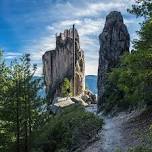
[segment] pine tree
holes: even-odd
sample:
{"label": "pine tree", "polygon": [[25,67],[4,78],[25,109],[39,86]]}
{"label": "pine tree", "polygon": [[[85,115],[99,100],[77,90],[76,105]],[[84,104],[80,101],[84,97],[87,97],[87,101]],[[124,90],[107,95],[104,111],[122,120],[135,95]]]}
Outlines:
{"label": "pine tree", "polygon": [[30,55],[26,54],[18,61],[19,60],[14,60],[11,64],[11,66],[7,67],[4,62],[1,63],[0,68],[0,82],[1,80],[0,87],[0,123],[1,121],[0,128],[1,128],[0,135],[0,140],[3,142],[0,142],[4,145],[0,145],[0,151],[4,151],[30,152],[31,150],[31,142],[32,134],[38,126],[37,127],[37,122],[40,116],[41,105],[43,100],[39,95],[38,97],[38,92],[41,88],[42,86],[41,79],[39,78],[35,78],[34,76],[36,69],[36,65],[33,65],[33,70],[32,68],[31,70],[32,66],[30,62]]}

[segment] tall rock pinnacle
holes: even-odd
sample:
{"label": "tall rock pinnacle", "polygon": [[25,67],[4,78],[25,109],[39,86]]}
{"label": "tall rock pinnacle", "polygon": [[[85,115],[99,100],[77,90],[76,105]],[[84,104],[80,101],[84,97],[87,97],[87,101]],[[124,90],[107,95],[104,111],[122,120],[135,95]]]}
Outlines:
{"label": "tall rock pinnacle", "polygon": [[[82,93],[84,86],[84,70],[85,66],[84,59],[84,52],[80,47],[79,36],[77,30],[69,29],[70,30],[65,30],[64,33],[60,33],[59,35],[56,35],[56,46],[55,50],[47,51],[43,56],[43,70],[46,87],[46,92],[50,99],[52,101],[54,97],[60,97],[61,95],[61,84],[63,83],[64,79],[64,78],[68,78],[71,84],[71,87],[75,86],[75,95],[78,95]],[[74,30],[74,36],[75,40],[74,42],[73,39],[73,32]],[[72,79],[75,78],[75,81]],[[74,47],[75,46],[75,49],[73,49]],[[74,83],[75,82],[75,85],[73,85]],[[74,62],[75,59],[75,64]],[[75,70],[74,68],[75,65]],[[74,44],[75,41],[75,45]]]}
{"label": "tall rock pinnacle", "polygon": [[98,80],[97,84],[98,90],[98,110],[100,110],[102,106],[102,104],[106,102],[104,97],[105,87],[104,83],[106,80],[106,74],[110,69],[115,67],[118,64],[120,56],[125,52],[127,52],[129,51],[130,43],[130,37],[126,26],[123,21],[123,18],[120,12],[114,11],[113,10],[106,18],[106,22],[103,31],[99,36],[100,47],[99,56],[98,76]]}

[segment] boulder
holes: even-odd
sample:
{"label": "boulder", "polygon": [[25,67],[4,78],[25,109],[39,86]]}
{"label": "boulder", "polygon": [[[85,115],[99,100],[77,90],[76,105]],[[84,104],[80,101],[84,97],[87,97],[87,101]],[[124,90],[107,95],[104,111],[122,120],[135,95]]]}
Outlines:
{"label": "boulder", "polygon": [[90,90],[85,90],[83,95],[81,96],[82,100],[84,100],[86,103],[91,104],[96,104],[97,103],[96,96],[97,95],[93,94]]}
{"label": "boulder", "polygon": [[63,108],[69,106],[73,104],[76,104],[69,98],[60,98],[59,101],[58,101],[55,103],[54,104],[55,106]]}
{"label": "boulder", "polygon": [[79,104],[83,106],[88,106],[88,105],[85,101],[80,98],[82,97],[77,97],[79,96],[75,97],[71,97],[71,100],[77,104]]}
{"label": "boulder", "polygon": [[71,98],[67,97],[69,98],[64,98],[58,97],[54,99],[53,102],[49,107],[49,111],[54,114],[61,112],[63,108],[70,106],[76,103],[72,101]]}

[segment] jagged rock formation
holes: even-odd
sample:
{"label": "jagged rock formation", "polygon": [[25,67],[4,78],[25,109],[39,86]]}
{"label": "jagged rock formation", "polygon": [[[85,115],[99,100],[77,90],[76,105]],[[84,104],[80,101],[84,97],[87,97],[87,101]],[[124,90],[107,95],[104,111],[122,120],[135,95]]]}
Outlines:
{"label": "jagged rock formation", "polygon": [[[62,81],[63,83],[64,78],[68,78],[71,83],[72,88],[73,86],[73,78],[75,74],[75,95],[78,95],[82,93],[84,88],[84,73],[85,69],[84,56],[84,52],[80,47],[79,36],[77,30],[69,29],[71,30],[66,30],[58,36],[57,34],[56,39],[56,49],[51,51],[47,51],[43,56],[43,70],[46,87],[46,92],[49,97],[52,101],[54,97],[62,96],[61,95],[61,88],[60,88]],[[73,42],[74,44],[73,37],[73,30],[75,33],[75,73],[74,70],[74,59],[73,54],[74,56],[73,46],[74,48]]]}
{"label": "jagged rock formation", "polygon": [[98,86],[98,109],[100,110],[102,106],[102,103],[106,102],[104,98],[104,92],[105,90],[104,83],[106,80],[106,74],[109,70],[117,65],[119,61],[119,58],[124,52],[129,51],[130,43],[130,37],[126,26],[123,21],[123,18],[120,12],[114,11],[113,10],[106,18],[106,22],[102,33],[100,34],[99,39],[100,45],[99,58],[98,77],[97,88]]}
{"label": "jagged rock formation", "polygon": [[85,101],[86,103],[91,104],[96,104],[97,103],[96,96],[97,95],[93,94],[90,90],[85,90],[83,96],[82,94],[81,99]]}

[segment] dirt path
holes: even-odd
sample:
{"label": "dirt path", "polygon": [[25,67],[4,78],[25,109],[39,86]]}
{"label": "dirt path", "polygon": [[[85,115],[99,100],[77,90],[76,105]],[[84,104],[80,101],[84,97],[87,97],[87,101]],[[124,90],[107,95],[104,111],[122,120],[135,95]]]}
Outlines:
{"label": "dirt path", "polygon": [[[127,147],[132,147],[136,145],[141,144],[142,141],[139,137],[138,139],[136,133],[135,135],[135,131],[138,127],[138,125],[135,129],[134,122],[130,123],[130,120],[132,120],[139,116],[142,113],[135,111],[137,112],[127,113],[125,112],[119,113],[119,115],[112,117],[104,117],[104,121],[105,123],[103,127],[103,129],[99,134],[99,140],[93,143],[86,148],[83,152],[115,152],[115,151],[117,148],[122,150],[124,152],[129,148]],[[88,108],[85,110],[96,113],[96,106],[94,105]]]}
{"label": "dirt path", "polygon": [[122,117],[118,116],[120,117],[115,117],[111,118],[105,117],[104,119],[105,125],[104,123],[103,129],[99,134],[99,140],[94,143],[87,148],[87,149],[83,151],[86,152],[114,152],[116,149],[118,147],[124,150],[127,148],[125,146],[124,148],[122,133],[121,135],[122,131],[122,124],[124,120],[124,117]]}

